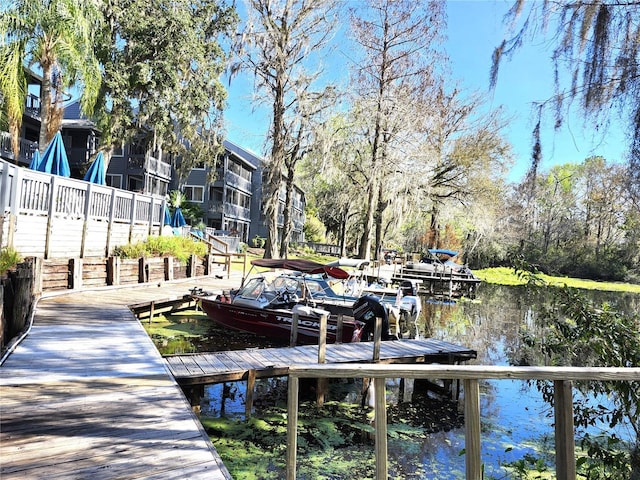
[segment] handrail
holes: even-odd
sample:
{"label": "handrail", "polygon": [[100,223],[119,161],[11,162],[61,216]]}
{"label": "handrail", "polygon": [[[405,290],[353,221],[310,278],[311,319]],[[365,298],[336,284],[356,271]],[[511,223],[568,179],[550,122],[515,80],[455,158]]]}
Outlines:
{"label": "handrail", "polygon": [[554,380],[555,437],[556,451],[556,474],[558,479],[576,479],[575,444],[573,422],[572,381],[588,380],[597,381],[640,381],[640,368],[594,367],[526,367],[463,365],[456,366],[448,365],[338,364],[311,364],[306,366],[290,366],[289,371],[287,437],[287,479],[294,480],[296,475],[296,463],[299,378],[373,378],[375,385],[374,409],[376,418],[375,429],[376,480],[388,479],[387,456],[387,439],[385,378],[419,378],[462,379],[465,398],[465,451],[466,479],[471,480],[481,479],[479,380],[494,379]]}

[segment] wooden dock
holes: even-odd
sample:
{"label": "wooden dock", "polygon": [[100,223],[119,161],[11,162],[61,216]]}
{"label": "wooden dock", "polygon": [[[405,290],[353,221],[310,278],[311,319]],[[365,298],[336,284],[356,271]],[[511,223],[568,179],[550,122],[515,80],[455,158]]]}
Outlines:
{"label": "wooden dock", "polygon": [[41,299],[37,304],[33,324],[28,335],[0,366],[0,479],[125,479],[227,479],[231,478],[179,386],[171,376],[163,359],[127,305],[180,296],[194,286],[216,287],[200,279],[151,287],[111,288],[65,294]]}
{"label": "wooden dock", "polygon": [[[288,375],[289,367],[318,363],[318,346],[313,345],[305,346],[242,350],[234,351],[166,356],[170,371],[181,386],[196,385],[245,380],[250,376],[260,378]],[[433,339],[408,339],[382,342],[380,348],[380,363],[444,363],[452,365],[475,358],[477,353],[473,350],[447,342]],[[372,361],[373,341],[359,343],[333,344],[326,345],[326,363],[363,363]]]}

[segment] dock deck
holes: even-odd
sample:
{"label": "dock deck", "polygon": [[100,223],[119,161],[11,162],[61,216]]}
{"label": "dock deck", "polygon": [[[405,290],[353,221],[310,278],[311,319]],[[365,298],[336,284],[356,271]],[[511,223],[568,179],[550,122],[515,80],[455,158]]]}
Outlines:
{"label": "dock deck", "polygon": [[[246,379],[250,371],[255,372],[255,378],[287,376],[289,367],[317,363],[319,346],[315,345],[261,349],[251,349],[235,351],[166,356],[170,370],[180,385],[190,385],[216,383]],[[437,363],[456,364],[476,357],[476,351],[447,342],[433,339],[407,339],[382,342],[380,348],[380,363]],[[349,363],[372,362],[373,342],[333,344],[326,345],[326,363]]]}
{"label": "dock deck", "polygon": [[126,479],[227,479],[231,478],[176,381],[171,376],[163,359],[127,305],[173,297],[178,290],[181,295],[194,286],[203,286],[203,279],[193,279],[189,282],[181,282],[152,287],[105,289],[70,293],[41,299],[38,303],[30,332],[0,367],[0,479]]}

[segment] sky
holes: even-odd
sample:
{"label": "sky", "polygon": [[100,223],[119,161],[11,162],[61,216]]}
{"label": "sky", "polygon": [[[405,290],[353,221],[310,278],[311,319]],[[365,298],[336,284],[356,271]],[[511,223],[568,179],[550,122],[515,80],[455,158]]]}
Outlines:
{"label": "sky", "polygon": [[[514,163],[508,175],[508,181],[517,182],[523,178],[531,164],[532,132],[535,122],[533,104],[551,98],[554,92],[551,55],[552,45],[543,40],[523,46],[513,58],[503,60],[495,89],[489,90],[489,78],[492,52],[505,36],[506,27],[502,20],[513,0],[447,0],[447,40],[444,47],[449,57],[452,76],[462,88],[481,93],[486,100],[488,108],[502,108],[509,121],[503,135],[513,145]],[[542,128],[542,169],[548,169],[554,165],[566,163],[578,163],[592,155],[600,155],[612,162],[623,162],[626,146],[625,135],[612,127],[605,136],[596,133],[576,114],[565,116],[565,125],[558,131],[554,130],[552,115],[545,117],[550,127]],[[259,154],[264,154],[264,143],[269,121],[269,108],[254,106],[251,101],[252,83],[248,77],[237,77],[229,86],[228,108],[225,113],[227,138],[238,145]],[[332,58],[336,65],[328,65],[327,71],[334,75],[336,71],[342,71],[345,79],[347,74],[344,65],[348,53],[338,50]]]}

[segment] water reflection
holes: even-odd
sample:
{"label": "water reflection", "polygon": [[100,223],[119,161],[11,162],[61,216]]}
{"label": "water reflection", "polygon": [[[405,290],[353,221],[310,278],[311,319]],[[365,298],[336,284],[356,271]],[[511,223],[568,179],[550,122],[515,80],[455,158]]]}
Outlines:
{"label": "water reflection", "polygon": [[[511,287],[482,285],[475,300],[437,301],[423,298],[422,315],[415,324],[402,324],[403,337],[431,337],[463,345],[477,351],[478,357],[470,363],[482,365],[516,365],[532,361],[524,356],[521,333],[524,328],[536,332],[536,309],[547,301],[545,291],[532,292],[523,287]],[[481,382],[482,457],[486,478],[508,478],[502,465],[523,458],[524,454],[549,455],[551,465],[553,461],[553,445],[552,412],[535,387],[523,381],[502,380]],[[432,429],[419,437],[399,443],[395,441],[388,443],[391,460],[401,469],[403,478],[438,479],[455,479],[464,477],[464,456],[459,453],[464,447],[464,432],[459,423],[450,422],[451,429],[436,431]],[[202,407],[202,414],[216,416],[244,416],[245,385],[240,383],[207,387]],[[201,351],[211,351],[269,345],[250,335],[237,336],[228,331],[221,331],[212,326],[207,336],[198,340],[197,348]],[[270,379],[257,381],[254,408],[273,405],[286,406],[286,379]],[[639,311],[640,295],[600,292],[589,292],[589,296],[599,303],[607,302],[615,308],[629,313]],[[387,396],[390,403],[398,405],[411,398],[411,382],[406,382],[404,392],[400,392],[400,382],[393,378],[387,384]],[[361,401],[359,382],[338,385],[333,398],[354,403]]]}

